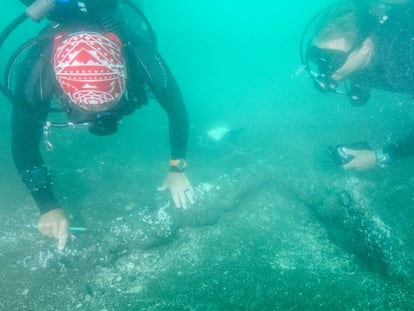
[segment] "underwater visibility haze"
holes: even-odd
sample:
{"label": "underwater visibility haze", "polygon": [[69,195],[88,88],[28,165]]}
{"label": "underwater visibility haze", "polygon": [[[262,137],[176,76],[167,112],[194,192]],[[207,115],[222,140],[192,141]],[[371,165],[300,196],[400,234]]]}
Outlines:
{"label": "underwater visibility haze", "polygon": [[[299,43],[306,24],[317,12],[333,1],[234,1],[144,0],[139,2],[157,34],[159,48],[181,87],[190,117],[187,172],[195,191],[197,203],[185,210],[174,208],[168,195],[157,190],[168,168],[165,160],[169,155],[167,119],[155,100],[125,118],[114,136],[94,137],[86,129],[54,128],[50,134],[53,150],[41,149],[54,179],[54,188],[74,227],[87,227],[86,232],[73,232],[64,251],[58,251],[54,242],[28,226],[37,222],[38,210],[19,177],[11,158],[10,125],[11,105],[3,95],[0,107],[0,202],[1,206],[0,229],[0,310],[364,310],[405,311],[414,309],[414,246],[413,159],[407,159],[386,169],[367,172],[347,172],[330,163],[327,147],[343,142],[366,140],[373,146],[380,146],[389,136],[407,133],[414,123],[414,104],[409,96],[373,91],[371,103],[361,107],[352,107],[345,97],[318,93],[300,62]],[[0,66],[3,70],[15,49],[41,29],[41,25],[27,21],[10,36],[1,50]],[[4,27],[25,9],[20,1],[1,1],[0,25]]]}

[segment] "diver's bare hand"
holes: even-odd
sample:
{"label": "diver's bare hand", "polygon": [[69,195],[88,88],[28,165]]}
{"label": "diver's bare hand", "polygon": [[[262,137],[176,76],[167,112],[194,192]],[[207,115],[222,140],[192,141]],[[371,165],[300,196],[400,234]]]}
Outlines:
{"label": "diver's bare hand", "polygon": [[162,191],[169,189],[175,205],[178,209],[179,208],[187,209],[188,206],[194,204],[194,192],[192,187],[188,179],[184,173],[169,172],[167,176],[164,181],[163,185],[157,190]]}
{"label": "diver's bare hand", "polygon": [[68,236],[69,223],[65,214],[63,210],[59,208],[48,211],[41,215],[39,219],[38,226],[40,233],[45,236],[53,238],[58,240],[58,246],[57,246],[59,250],[64,250]]}
{"label": "diver's bare hand", "polygon": [[373,169],[376,165],[376,158],[375,151],[371,150],[357,150],[345,148],[342,149],[345,153],[354,157],[351,161],[343,165],[343,168],[347,170],[348,169],[353,169],[361,171],[366,170]]}

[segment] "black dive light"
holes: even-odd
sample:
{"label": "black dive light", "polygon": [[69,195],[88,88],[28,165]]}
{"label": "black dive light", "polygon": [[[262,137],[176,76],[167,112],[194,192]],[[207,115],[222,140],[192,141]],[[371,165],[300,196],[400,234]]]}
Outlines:
{"label": "black dive light", "polygon": [[339,165],[343,165],[348,163],[356,157],[345,152],[344,148],[347,148],[355,150],[372,150],[371,146],[365,141],[361,141],[363,142],[357,142],[345,144],[338,144],[333,146],[329,146],[327,150],[328,153],[330,157],[331,157],[335,164]]}

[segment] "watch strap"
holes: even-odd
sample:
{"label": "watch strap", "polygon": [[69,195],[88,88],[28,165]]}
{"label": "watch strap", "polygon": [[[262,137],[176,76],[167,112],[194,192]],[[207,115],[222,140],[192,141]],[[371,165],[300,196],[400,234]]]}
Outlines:
{"label": "watch strap", "polygon": [[377,166],[384,168],[389,166],[391,161],[391,158],[389,154],[384,152],[382,148],[375,151],[375,153]]}
{"label": "watch strap", "polygon": [[172,159],[169,161],[170,167],[170,169],[168,169],[172,172],[176,172],[180,173],[184,172],[186,167],[187,167],[187,163],[185,159]]}

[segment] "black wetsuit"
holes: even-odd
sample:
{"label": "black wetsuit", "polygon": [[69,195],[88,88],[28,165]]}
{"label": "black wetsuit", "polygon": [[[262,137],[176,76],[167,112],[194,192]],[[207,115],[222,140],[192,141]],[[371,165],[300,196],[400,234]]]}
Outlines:
{"label": "black wetsuit", "polygon": [[[405,5],[394,5],[387,13],[387,20],[378,26],[373,35],[374,47],[374,51],[373,58],[369,67],[357,73],[351,78],[352,82],[365,87],[410,94],[414,96],[414,4],[410,3]],[[401,140],[387,144],[383,149],[393,160],[410,156],[414,156],[414,133]]]}
{"label": "black wetsuit", "polygon": [[[126,57],[128,76],[127,95],[120,107],[112,111],[115,121],[132,112],[146,100],[145,91],[145,85],[149,88],[168,116],[172,159],[178,159],[185,158],[188,132],[188,120],[187,113],[180,90],[168,67],[159,54],[154,43],[144,40],[137,34],[125,26],[118,10],[118,0],[84,0],[82,1],[71,1],[56,5],[55,9],[51,12],[48,18],[55,27],[46,27],[39,36],[39,42],[29,52],[23,63],[22,70],[18,72],[14,92],[16,102],[13,106],[12,117],[12,151],[15,164],[25,183],[42,213],[59,207],[58,201],[53,193],[49,175],[39,148],[52,99],[60,96],[61,91],[58,85],[50,64],[53,42],[54,32],[87,30],[94,31],[99,30],[116,33],[123,43],[123,51]],[[91,121],[96,115],[88,115],[86,120],[78,121]],[[34,0],[21,0],[24,4],[29,5]]]}

